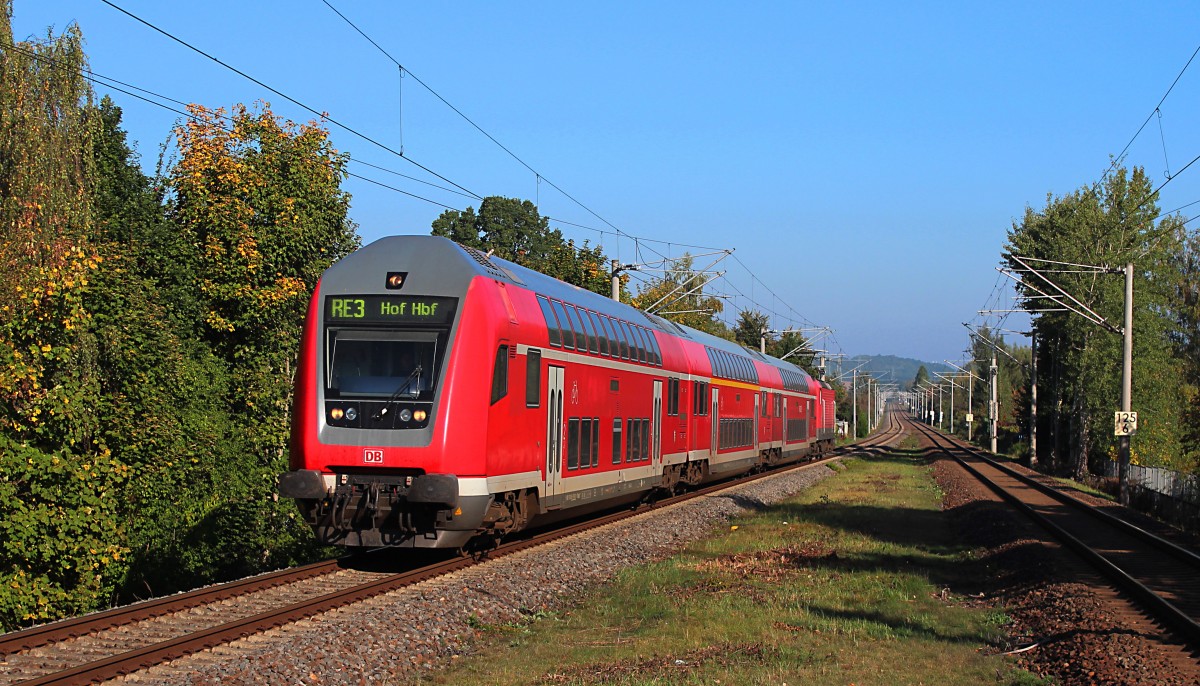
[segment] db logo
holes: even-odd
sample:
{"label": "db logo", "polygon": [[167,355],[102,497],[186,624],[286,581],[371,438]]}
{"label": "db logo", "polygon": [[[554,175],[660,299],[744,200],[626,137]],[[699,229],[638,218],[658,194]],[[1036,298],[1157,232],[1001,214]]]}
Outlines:
{"label": "db logo", "polygon": [[381,449],[364,449],[363,458],[364,463],[371,464],[382,464],[384,460],[384,451]]}

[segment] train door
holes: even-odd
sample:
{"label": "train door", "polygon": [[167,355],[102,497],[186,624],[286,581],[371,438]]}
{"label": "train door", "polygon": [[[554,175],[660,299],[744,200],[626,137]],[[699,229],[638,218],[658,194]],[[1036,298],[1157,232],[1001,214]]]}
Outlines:
{"label": "train door", "polygon": [[711,389],[711,415],[710,413],[711,426],[710,456],[716,457],[719,449],[719,404],[718,399],[719,389],[713,386]]}
{"label": "train door", "polygon": [[761,436],[759,432],[760,428],[761,400],[761,393],[754,393],[753,426],[753,434],[752,434],[755,447],[761,442]]}
{"label": "train door", "polygon": [[555,495],[561,485],[563,430],[563,401],[564,367],[548,365],[549,374],[546,399],[547,413],[545,487],[545,495],[550,496]]}
{"label": "train door", "polygon": [[780,414],[785,415],[780,417],[779,421],[784,422],[784,445],[787,446],[787,427],[793,426],[791,421],[787,421],[787,398],[784,398],[784,411]]}
{"label": "train door", "polygon": [[[816,436],[816,429],[817,425],[816,416],[814,412],[814,401],[810,399],[807,403],[808,415],[808,421],[806,422],[808,437],[811,438]],[[822,412],[823,414],[824,402],[822,398]]]}
{"label": "train door", "polygon": [[653,409],[651,429],[651,450],[652,464],[656,470],[660,467],[662,454],[661,445],[661,428],[662,396],[663,382],[660,380],[653,380]]}

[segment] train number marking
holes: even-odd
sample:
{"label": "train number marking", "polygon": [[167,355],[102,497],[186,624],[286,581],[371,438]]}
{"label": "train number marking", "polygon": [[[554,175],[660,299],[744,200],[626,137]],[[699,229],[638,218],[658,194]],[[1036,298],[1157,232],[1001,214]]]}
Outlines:
{"label": "train number marking", "polygon": [[364,299],[340,298],[336,298],[331,300],[331,315],[336,318],[363,318],[366,313]]}
{"label": "train number marking", "polygon": [[381,449],[364,449],[363,454],[363,462],[369,464],[382,464],[384,461],[384,451]]}

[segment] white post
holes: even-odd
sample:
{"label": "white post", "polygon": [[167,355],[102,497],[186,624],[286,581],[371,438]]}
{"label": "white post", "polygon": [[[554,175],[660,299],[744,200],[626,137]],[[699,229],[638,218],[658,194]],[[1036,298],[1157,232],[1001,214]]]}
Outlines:
{"label": "white post", "polygon": [[1031,375],[1030,414],[1030,467],[1036,467],[1038,461],[1037,454],[1037,361],[1036,332],[1031,330]]}
{"label": "white post", "polygon": [[[1133,265],[1129,262],[1125,267],[1125,293],[1121,406],[1122,412],[1131,412],[1133,308]],[[1128,505],[1130,498],[1128,479],[1130,460],[1130,435],[1120,436],[1118,473],[1119,487],[1119,500],[1121,504]]]}
{"label": "white post", "polygon": [[867,405],[868,433],[869,435],[874,428],[872,409],[872,383],[873,377],[867,375]]}
{"label": "white post", "polygon": [[852,371],[852,418],[853,436],[854,440],[858,440],[857,431],[857,388],[856,369]]}
{"label": "white post", "polygon": [[997,392],[998,372],[997,362],[994,349],[993,351],[991,365],[989,372],[991,381],[991,395],[989,411],[990,417],[990,449],[994,455],[997,451],[997,432],[998,410]]}
{"label": "white post", "polygon": [[950,406],[950,428],[950,433],[953,434],[954,432],[954,391],[955,385],[951,379],[950,397],[951,401]]}
{"label": "white post", "polygon": [[937,431],[942,431],[942,385],[938,383],[937,388]]}
{"label": "white post", "polygon": [[[968,379],[969,384],[968,413],[969,415],[973,413],[973,389],[975,376],[972,372]],[[970,442],[972,438],[973,421],[968,421],[968,442]],[[971,364],[972,368],[974,365],[974,359],[972,359]]]}

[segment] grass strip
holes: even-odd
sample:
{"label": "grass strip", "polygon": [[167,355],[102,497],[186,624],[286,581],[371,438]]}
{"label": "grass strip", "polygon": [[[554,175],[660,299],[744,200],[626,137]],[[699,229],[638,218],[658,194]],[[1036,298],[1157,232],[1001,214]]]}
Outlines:
{"label": "grass strip", "polygon": [[527,624],[476,626],[482,636],[478,653],[445,672],[423,677],[431,683],[546,684],[947,684],[1043,684],[988,648],[1001,637],[1007,616],[953,590],[977,587],[981,570],[973,551],[956,544],[927,460],[908,443],[884,456],[845,460],[841,472],[788,501],[743,516],[678,555],[658,563],[627,569],[572,610],[544,615]]}

